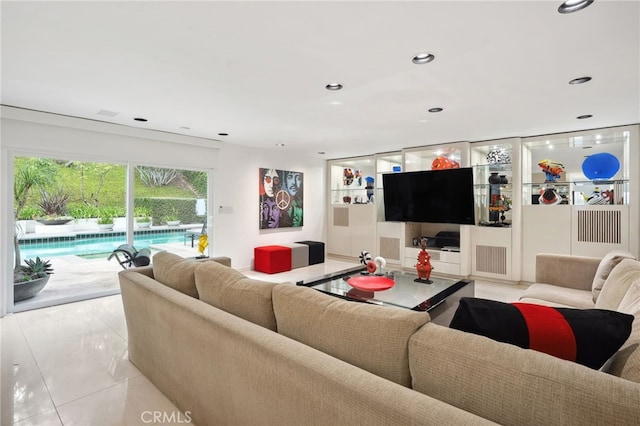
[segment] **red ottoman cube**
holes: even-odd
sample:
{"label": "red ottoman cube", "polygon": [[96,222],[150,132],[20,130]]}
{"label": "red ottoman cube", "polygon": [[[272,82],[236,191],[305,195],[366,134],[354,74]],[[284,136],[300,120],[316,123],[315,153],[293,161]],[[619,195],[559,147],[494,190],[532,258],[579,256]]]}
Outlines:
{"label": "red ottoman cube", "polygon": [[272,245],[268,246],[254,247],[254,270],[270,274],[290,271],[292,263],[291,262],[292,257],[291,252],[291,248],[277,245]]}

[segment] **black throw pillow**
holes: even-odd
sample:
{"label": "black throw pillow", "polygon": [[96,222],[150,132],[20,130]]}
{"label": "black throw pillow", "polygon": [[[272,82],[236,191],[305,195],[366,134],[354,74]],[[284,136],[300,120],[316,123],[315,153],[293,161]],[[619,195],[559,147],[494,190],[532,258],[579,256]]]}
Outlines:
{"label": "black throw pillow", "polygon": [[599,369],[624,343],[630,335],[634,316],[618,312],[599,309],[581,309],[557,308],[527,303],[507,303],[475,298],[462,298],[449,327],[484,336],[494,340],[546,353],[567,360],[573,361],[594,369]]}

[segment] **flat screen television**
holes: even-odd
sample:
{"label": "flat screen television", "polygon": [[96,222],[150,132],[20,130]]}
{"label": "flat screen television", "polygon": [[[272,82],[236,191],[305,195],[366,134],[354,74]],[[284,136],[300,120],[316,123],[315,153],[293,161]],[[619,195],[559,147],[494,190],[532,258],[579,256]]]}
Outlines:
{"label": "flat screen television", "polygon": [[440,223],[465,224],[475,224],[475,210],[473,184],[473,173],[471,168],[457,168],[451,169],[383,174],[383,183],[385,221]]}

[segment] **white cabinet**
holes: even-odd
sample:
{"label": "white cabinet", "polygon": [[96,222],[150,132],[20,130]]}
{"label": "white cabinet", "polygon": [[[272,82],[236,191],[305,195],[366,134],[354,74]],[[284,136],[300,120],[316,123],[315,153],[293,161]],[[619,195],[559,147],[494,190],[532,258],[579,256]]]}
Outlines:
{"label": "white cabinet", "polygon": [[[612,250],[630,251],[638,256],[638,130],[637,126],[613,128],[562,134],[523,139],[522,148],[522,281],[535,282],[535,256],[542,252],[600,257]],[[583,165],[591,155],[603,153],[615,157],[620,164],[615,174],[601,180],[589,180],[590,170]],[[554,164],[558,176],[549,176],[542,171],[545,164]]]}
{"label": "white cabinet", "polygon": [[376,233],[375,208],[375,204],[347,204],[345,205],[331,205],[330,209],[327,246],[327,252],[330,254],[353,257],[357,257],[361,251],[365,250],[375,254],[376,246],[376,241],[375,237]]}

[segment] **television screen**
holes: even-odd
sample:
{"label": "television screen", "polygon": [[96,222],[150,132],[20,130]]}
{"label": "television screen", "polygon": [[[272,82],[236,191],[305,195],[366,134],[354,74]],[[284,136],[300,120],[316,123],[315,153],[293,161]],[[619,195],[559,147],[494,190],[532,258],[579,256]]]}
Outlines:
{"label": "television screen", "polygon": [[384,174],[383,178],[385,221],[441,223],[466,224],[475,224],[474,212],[473,173],[471,168],[457,168],[453,169]]}

